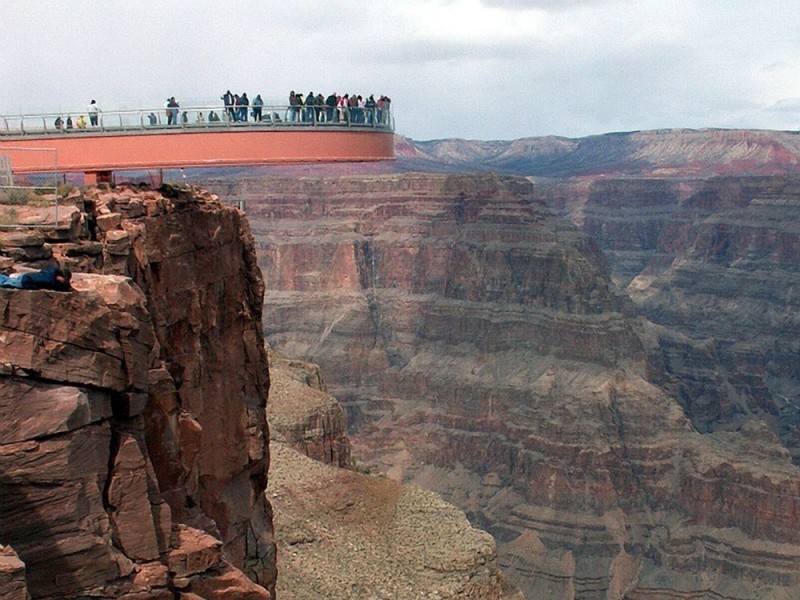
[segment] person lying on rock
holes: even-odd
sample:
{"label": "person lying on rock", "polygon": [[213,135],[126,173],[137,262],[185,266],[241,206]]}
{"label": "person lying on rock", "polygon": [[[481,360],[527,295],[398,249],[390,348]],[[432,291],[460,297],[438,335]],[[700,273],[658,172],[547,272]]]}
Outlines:
{"label": "person lying on rock", "polygon": [[30,290],[45,289],[60,291],[68,291],[72,290],[71,283],[71,272],[69,268],[54,264],[40,270],[10,275],[0,274],[0,287],[5,288],[26,289]]}

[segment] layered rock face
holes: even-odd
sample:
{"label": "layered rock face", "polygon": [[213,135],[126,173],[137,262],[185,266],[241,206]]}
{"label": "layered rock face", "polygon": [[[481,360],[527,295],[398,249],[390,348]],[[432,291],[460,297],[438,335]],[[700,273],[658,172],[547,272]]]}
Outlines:
{"label": "layered rock face", "polygon": [[534,187],[534,194],[551,208],[577,225],[594,240],[607,259],[613,280],[618,288],[623,288],[649,265],[658,263],[669,264],[674,256],[674,248],[664,238],[683,202],[703,185],[701,181],[674,181],[663,179],[601,179],[595,180],[537,183]]}
{"label": "layered rock face", "polygon": [[791,598],[800,580],[800,544],[794,524],[800,501],[800,479],[788,453],[764,426],[753,422],[738,432],[699,433],[676,398],[658,326],[635,316],[635,304],[615,293],[609,271],[593,240],[554,215],[525,180],[492,176],[407,176],[369,178],[256,180],[216,187],[223,194],[245,200],[268,290],[264,322],[267,337],[277,351],[319,362],[335,395],[344,403],[351,422],[354,458],[380,467],[395,479],[420,483],[457,504],[498,539],[500,562],[530,598]]}
{"label": "layered rock face", "polygon": [[269,598],[276,579],[270,506],[264,497],[269,459],[265,409],[269,375],[260,329],[263,286],[247,225],[240,213],[192,190],[166,190],[170,193],[90,190],[70,196],[70,226],[44,235],[33,232],[5,237],[4,253],[17,261],[54,255],[77,271],[72,292],[0,290],[3,321],[0,336],[3,393],[0,405],[4,425],[0,439],[0,543],[10,545],[24,564],[28,591],[35,598],[91,597],[172,598],[177,594],[208,598]]}
{"label": "layered rock face", "polygon": [[344,412],[337,400],[328,393],[318,366],[295,359],[290,359],[269,352],[271,394],[268,414],[273,439],[283,442],[304,455],[323,463],[343,468],[351,467],[351,452]]}
{"label": "layered rock face", "polygon": [[431,492],[386,479],[336,467],[349,460],[350,449],[340,404],[325,391],[318,366],[270,354],[270,388],[269,417],[272,435],[269,497],[275,509],[276,541],[278,548],[278,596],[285,600],[392,598],[444,598],[486,600],[521,600],[521,595],[506,583],[498,567],[495,541],[486,533],[472,528],[462,513]]}
{"label": "layered rock face", "polygon": [[800,201],[800,179],[789,177],[752,177],[676,183],[665,181],[601,181],[580,185],[565,183],[546,188],[543,197],[590,233],[605,253],[619,283],[652,321],[662,326],[660,348],[668,377],[664,384],[679,398],[699,431],[738,429],[753,419],[765,421],[790,451],[796,463],[800,458],[800,437],[796,434],[800,418],[800,387],[797,383],[798,289],[800,256],[800,227],[795,219]]}

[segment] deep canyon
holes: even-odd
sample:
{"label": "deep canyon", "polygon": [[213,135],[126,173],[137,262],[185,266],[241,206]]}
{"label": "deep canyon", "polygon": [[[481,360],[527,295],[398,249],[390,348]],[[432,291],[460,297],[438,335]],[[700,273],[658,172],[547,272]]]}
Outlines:
{"label": "deep canyon", "polygon": [[261,330],[264,286],[245,214],[208,193],[185,186],[156,189],[100,186],[73,190],[62,204],[57,228],[38,226],[48,206],[19,208],[29,225],[0,233],[0,267],[20,271],[57,260],[75,270],[72,291],[0,289],[3,320],[0,330],[0,411],[4,424],[0,438],[0,599],[7,600],[79,598],[247,600],[394,597],[520,600],[498,567],[495,539],[470,525],[463,513],[430,491],[350,469],[350,445],[341,407],[325,390],[318,370],[297,360],[268,357]]}
{"label": "deep canyon", "polygon": [[792,598],[800,575],[800,546],[796,528],[800,487],[797,458],[796,290],[798,181],[790,177],[534,181],[491,174],[459,175],[394,174],[374,177],[300,178],[243,178],[211,185],[223,197],[245,201],[265,282],[265,338],[282,353],[318,362],[331,391],[346,406],[355,460],[377,467],[393,478],[430,488],[466,511],[472,522],[494,534],[504,572],[531,598],[732,598]]}

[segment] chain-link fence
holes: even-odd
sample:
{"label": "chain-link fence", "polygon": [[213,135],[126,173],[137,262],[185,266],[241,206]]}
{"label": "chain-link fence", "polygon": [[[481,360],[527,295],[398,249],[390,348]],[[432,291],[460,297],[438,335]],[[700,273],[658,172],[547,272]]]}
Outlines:
{"label": "chain-link fence", "polygon": [[[58,226],[59,194],[57,152],[55,148],[32,148],[3,146],[0,156],[0,228],[16,228],[22,226],[53,227]],[[14,155],[20,152],[40,152],[52,154],[52,172],[45,175],[37,176],[36,180],[21,180],[15,177],[13,171]]]}

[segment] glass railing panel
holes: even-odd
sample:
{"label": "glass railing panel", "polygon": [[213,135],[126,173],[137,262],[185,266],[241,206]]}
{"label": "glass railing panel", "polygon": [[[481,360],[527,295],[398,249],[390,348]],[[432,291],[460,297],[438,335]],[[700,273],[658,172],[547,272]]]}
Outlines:
{"label": "glass railing panel", "polygon": [[73,112],[21,115],[0,115],[0,136],[49,135],[94,132],[131,132],[161,129],[209,129],[225,127],[258,127],[273,126],[290,127],[294,126],[311,127],[369,127],[394,131],[394,123],[389,108],[371,107],[350,107],[268,105],[256,107],[247,107],[247,113],[230,111],[223,106],[207,106],[107,111],[99,111],[96,125],[92,124],[88,114]]}

